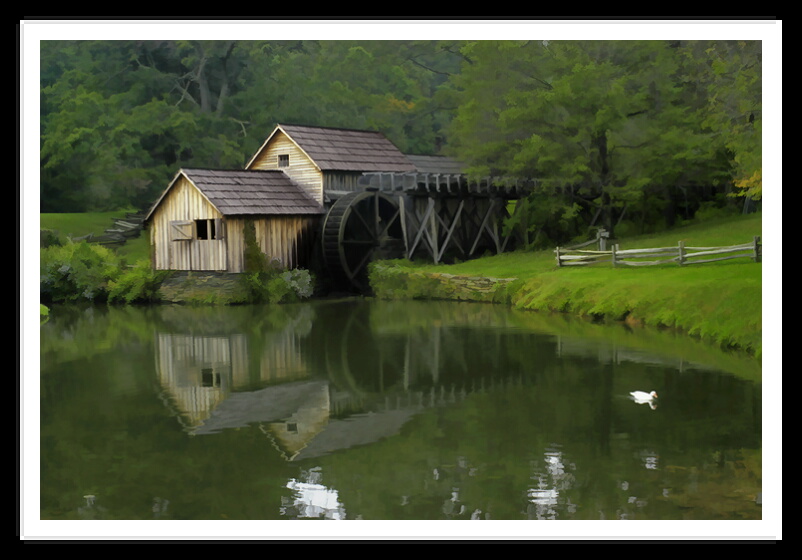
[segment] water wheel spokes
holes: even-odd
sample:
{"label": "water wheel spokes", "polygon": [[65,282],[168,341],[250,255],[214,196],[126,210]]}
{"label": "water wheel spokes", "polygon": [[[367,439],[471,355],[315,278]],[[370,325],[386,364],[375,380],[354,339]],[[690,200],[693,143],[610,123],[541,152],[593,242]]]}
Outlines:
{"label": "water wheel spokes", "polygon": [[361,290],[367,289],[366,274],[368,262],[378,255],[384,255],[395,239],[400,239],[399,206],[393,198],[375,191],[360,191],[343,196],[332,205],[325,219],[323,227],[323,241],[326,264],[335,279]]}

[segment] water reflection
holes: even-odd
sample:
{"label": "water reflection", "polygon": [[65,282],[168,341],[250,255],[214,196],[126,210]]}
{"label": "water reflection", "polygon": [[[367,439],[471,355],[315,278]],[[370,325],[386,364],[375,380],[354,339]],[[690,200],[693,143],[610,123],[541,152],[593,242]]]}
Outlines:
{"label": "water reflection", "polygon": [[[426,308],[408,303],[376,302],[368,306],[344,302],[325,305],[284,307],[280,320],[273,317],[270,330],[246,331],[247,321],[209,323],[199,330],[197,320],[183,322],[187,331],[176,333],[177,317],[165,322],[171,329],[155,333],[156,370],[165,398],[190,435],[214,435],[224,430],[256,425],[288,461],[322,456],[341,449],[368,444],[398,433],[410,419],[425,409],[459,402],[472,394],[535,383],[539,374],[533,370],[532,356],[537,356],[538,369],[565,357],[590,359],[600,364],[634,364],[675,368],[679,372],[712,369],[674,356],[667,357],[577,336],[537,336],[520,328],[509,311],[498,306],[474,306],[451,307],[446,315],[429,303]],[[655,400],[632,398],[636,403],[645,403],[655,411]]]}
{"label": "water reflection", "polygon": [[322,477],[320,469],[313,469],[303,473],[303,481],[292,479],[287,483],[287,487],[293,491],[292,497],[282,499],[281,516],[298,519],[306,518],[340,520],[346,519],[346,513],[343,504],[339,501],[337,491],[329,488],[320,483]]}
{"label": "water reflection", "polygon": [[[528,490],[527,494],[530,502],[527,512],[529,519],[557,519],[561,492],[572,487],[574,479],[574,475],[566,470],[562,450],[552,448],[545,451],[542,465],[535,465],[535,471],[531,478],[537,483]],[[568,514],[576,513],[576,506],[566,499],[563,507]],[[570,466],[575,469],[575,464]]]}
{"label": "water reflection", "polygon": [[[236,518],[405,519],[603,519],[755,518],[761,514],[750,499],[760,487],[760,386],[682,353],[640,349],[617,330],[613,338],[585,330],[585,324],[532,325],[543,318],[493,305],[350,301],[231,309],[175,307],[85,313],[79,327],[56,314],[43,328],[42,439],[44,500],[49,518],[232,519]],[[654,389],[660,394],[660,408],[642,407],[629,398],[632,388]],[[91,356],[77,357],[77,337],[86,337]],[[105,344],[104,337],[116,331],[117,340]],[[155,378],[160,399],[152,398]]]}

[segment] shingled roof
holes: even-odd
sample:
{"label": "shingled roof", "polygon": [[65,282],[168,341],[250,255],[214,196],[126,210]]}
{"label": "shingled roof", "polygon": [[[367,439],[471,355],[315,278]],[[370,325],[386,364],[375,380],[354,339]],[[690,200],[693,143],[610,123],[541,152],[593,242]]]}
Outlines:
{"label": "shingled roof", "polygon": [[299,185],[280,170],[221,170],[199,169],[181,169],[164,193],[149,212],[149,217],[178,178],[183,175],[196,186],[211,203],[225,216],[248,215],[277,215],[322,214],[324,211],[321,205]]}
{"label": "shingled roof", "polygon": [[268,144],[277,131],[281,130],[301,149],[307,154],[322,171],[403,172],[413,172],[417,169],[408,158],[380,132],[334,128],[305,126],[301,125],[278,125],[264,145]]}
{"label": "shingled roof", "polygon": [[460,162],[452,158],[441,156],[413,155],[408,154],[407,157],[416,167],[417,171],[423,173],[433,173],[457,175],[463,174],[465,166]]}

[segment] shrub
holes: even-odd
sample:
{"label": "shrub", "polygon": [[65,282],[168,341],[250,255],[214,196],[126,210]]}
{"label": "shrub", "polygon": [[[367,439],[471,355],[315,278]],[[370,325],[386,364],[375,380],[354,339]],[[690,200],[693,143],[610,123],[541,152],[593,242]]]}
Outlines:
{"label": "shrub", "polygon": [[62,246],[56,245],[40,249],[40,301],[45,302],[72,302],[84,300],[94,302],[101,302],[107,300],[109,284],[121,275],[121,263],[113,252],[103,246],[83,241],[79,243],[69,242]]}
{"label": "shrub", "polygon": [[118,279],[109,282],[109,302],[143,303],[159,301],[158,291],[161,284],[170,272],[164,271],[155,271],[147,260],[140,260],[132,267],[122,272]]}
{"label": "shrub", "polygon": [[269,259],[261,250],[256,240],[255,227],[252,221],[248,219],[245,223],[243,230],[245,245],[244,257],[245,261],[245,272],[242,276],[248,301],[254,303],[285,303],[307,298],[313,294],[314,284],[314,277],[306,270],[302,269],[286,270],[278,259]]}
{"label": "shrub", "polygon": [[246,273],[242,275],[245,285],[248,301],[254,303],[283,303],[294,302],[308,298],[313,294],[314,278],[308,271],[303,269],[287,270],[273,270]]}
{"label": "shrub", "polygon": [[40,229],[40,247],[44,248],[52,246],[63,245],[61,240],[58,232],[54,230],[46,229]]}

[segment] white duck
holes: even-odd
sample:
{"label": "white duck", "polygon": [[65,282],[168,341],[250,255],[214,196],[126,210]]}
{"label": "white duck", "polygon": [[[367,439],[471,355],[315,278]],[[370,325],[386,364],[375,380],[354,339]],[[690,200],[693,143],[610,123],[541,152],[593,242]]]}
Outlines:
{"label": "white duck", "polygon": [[652,391],[648,393],[643,391],[634,391],[629,393],[634,401],[639,404],[649,404],[654,410],[655,406],[654,402],[658,397],[656,391]]}

